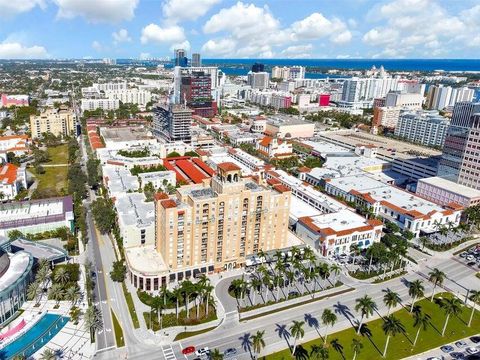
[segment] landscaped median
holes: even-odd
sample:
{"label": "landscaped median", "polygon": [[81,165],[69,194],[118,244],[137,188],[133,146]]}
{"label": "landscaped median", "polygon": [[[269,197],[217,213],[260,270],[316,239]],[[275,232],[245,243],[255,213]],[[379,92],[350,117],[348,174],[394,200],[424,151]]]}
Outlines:
{"label": "landscaped median", "polygon": [[133,325],[135,329],[139,328],[140,326],[137,314],[135,308],[131,293],[128,290],[124,282],[123,281],[122,286],[122,287],[127,305],[131,316]]}
{"label": "landscaped median", "polygon": [[[261,304],[261,306],[255,307],[253,309],[247,310],[241,309],[239,315],[241,321],[245,321],[268,315],[277,313],[281,311],[308,304],[314,302],[346,293],[354,290],[354,288],[343,286],[342,285],[341,289],[336,288],[332,288],[328,290],[324,291],[317,297],[312,297],[307,295],[280,302],[274,303]],[[277,305],[281,303],[281,306]]]}
{"label": "landscaped median", "polygon": [[[438,305],[444,299],[453,298],[451,294],[447,293],[437,294],[433,302],[428,299],[423,299],[415,304],[421,307],[421,313],[427,314],[430,318],[426,323],[425,329],[421,326],[415,326],[415,316],[409,312],[410,308],[409,304],[404,304],[404,308],[392,314],[399,321],[404,330],[390,336],[387,353],[385,359],[397,360],[405,358],[469,336],[475,335],[480,332],[480,314],[476,310],[470,328],[468,324],[472,311],[470,307],[460,306],[458,315],[451,314],[443,337],[441,334],[447,317],[444,307]],[[369,359],[381,359],[384,351],[387,340],[385,333],[387,327],[383,318],[362,324],[362,335],[356,335],[356,330],[352,327],[345,330],[328,335],[328,340],[325,346],[330,359],[339,360],[355,358],[356,349],[356,360]],[[295,352],[295,358],[308,358],[313,349],[323,348],[324,344],[322,338],[297,345]],[[279,352],[268,355],[263,359],[277,360],[294,358],[289,348]],[[415,346],[413,346],[418,331],[419,336]],[[289,343],[294,343],[292,338]]]}

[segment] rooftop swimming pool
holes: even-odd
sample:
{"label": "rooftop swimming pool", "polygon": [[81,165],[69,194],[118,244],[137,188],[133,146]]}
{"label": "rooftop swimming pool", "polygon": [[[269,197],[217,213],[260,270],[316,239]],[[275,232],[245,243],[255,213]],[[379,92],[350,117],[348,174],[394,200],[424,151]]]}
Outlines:
{"label": "rooftop swimming pool", "polygon": [[56,335],[65,325],[68,322],[69,318],[54,314],[49,314],[47,313],[29,329],[17,339],[0,349],[0,360],[6,360],[11,359],[16,355],[23,355],[28,358],[36,352]]}

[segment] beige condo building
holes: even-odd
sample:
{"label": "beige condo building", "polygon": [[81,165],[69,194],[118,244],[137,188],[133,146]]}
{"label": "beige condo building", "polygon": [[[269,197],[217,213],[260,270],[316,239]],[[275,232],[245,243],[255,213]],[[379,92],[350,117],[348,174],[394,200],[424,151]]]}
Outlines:
{"label": "beige condo building", "polygon": [[48,132],[56,136],[66,136],[74,132],[75,122],[75,115],[72,109],[62,108],[58,109],[54,108],[48,108],[39,115],[30,115],[30,121],[31,137],[34,139],[41,137],[43,133],[47,133]]}
{"label": "beige condo building", "polygon": [[200,271],[218,271],[242,265],[246,260],[246,256],[257,253],[260,249],[265,251],[287,247],[288,223],[291,191],[281,184],[270,188],[250,178],[242,178],[240,168],[236,165],[230,162],[218,164],[216,176],[206,183],[180,187],[177,191],[176,199],[169,198],[166,194],[157,194],[155,201],[156,221],[156,247],[170,273],[188,269],[193,271],[193,275]]}

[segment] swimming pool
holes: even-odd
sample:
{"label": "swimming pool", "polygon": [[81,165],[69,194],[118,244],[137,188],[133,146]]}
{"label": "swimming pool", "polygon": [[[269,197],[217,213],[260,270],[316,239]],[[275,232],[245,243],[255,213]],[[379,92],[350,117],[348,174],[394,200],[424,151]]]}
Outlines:
{"label": "swimming pool", "polygon": [[27,358],[32,355],[55,336],[65,325],[68,322],[69,318],[54,314],[45,314],[44,316],[20,337],[0,350],[0,359],[3,360],[11,359],[16,355],[23,355]]}

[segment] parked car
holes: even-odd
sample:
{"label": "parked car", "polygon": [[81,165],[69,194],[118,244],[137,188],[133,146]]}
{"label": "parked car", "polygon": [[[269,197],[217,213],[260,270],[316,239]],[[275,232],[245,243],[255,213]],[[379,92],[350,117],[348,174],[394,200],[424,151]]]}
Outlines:
{"label": "parked car", "polygon": [[474,343],[480,343],[480,336],[473,336],[469,338],[471,339],[470,340]]}
{"label": "parked car", "polygon": [[467,257],[468,253],[466,252],[462,252],[459,256],[463,258]]}
{"label": "parked car", "polygon": [[458,359],[460,360],[465,359],[465,355],[463,353],[459,352],[452,352],[448,355],[452,356],[450,357],[454,359]]}
{"label": "parked car", "polygon": [[470,354],[475,354],[479,352],[479,350],[477,348],[473,347],[467,347],[466,350],[467,353]]}
{"label": "parked car", "polygon": [[185,347],[182,351],[182,354],[187,355],[195,352],[195,347],[193,346],[189,346]]}
{"label": "parked car", "polygon": [[224,355],[225,357],[234,356],[237,352],[238,351],[234,348],[228,348],[228,349],[224,351]]}
{"label": "parked car", "polygon": [[206,347],[198,349],[195,353],[197,356],[202,356],[211,354],[210,353],[210,351],[208,347]]}
{"label": "parked car", "polygon": [[467,345],[467,343],[465,341],[461,340],[456,342],[455,341],[455,346],[459,347],[460,348],[466,347]]}
{"label": "parked car", "polygon": [[440,349],[442,352],[447,353],[453,352],[455,350],[453,346],[449,345],[443,345],[445,346],[441,346]]}

